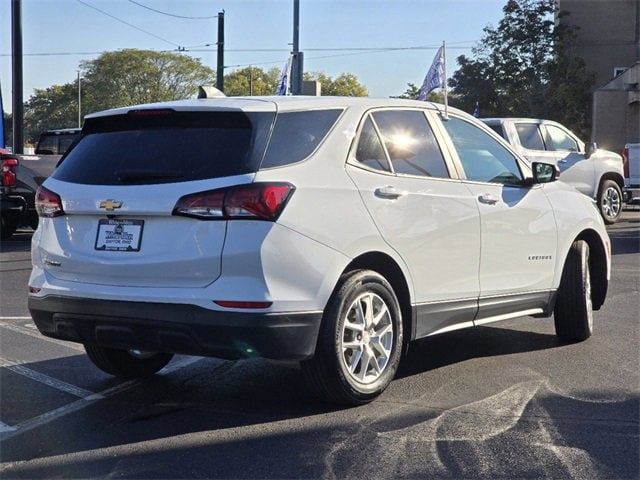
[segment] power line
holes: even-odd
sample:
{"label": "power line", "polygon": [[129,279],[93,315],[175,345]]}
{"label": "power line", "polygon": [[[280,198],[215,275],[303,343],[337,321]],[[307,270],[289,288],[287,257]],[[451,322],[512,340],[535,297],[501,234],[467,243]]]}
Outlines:
{"label": "power line", "polygon": [[82,0],[76,0],[76,1],[109,17],[117,21],[135,29],[153,37],[167,43],[180,48],[180,45],[157,35],[153,33],[136,26],[109,13],[85,2]]}
{"label": "power line", "polygon": [[186,19],[213,19],[218,17],[216,16],[184,16],[170,13],[158,10],[137,2],[133,0],[128,0],[129,2],[138,6],[157,13],[168,16],[177,18]]}

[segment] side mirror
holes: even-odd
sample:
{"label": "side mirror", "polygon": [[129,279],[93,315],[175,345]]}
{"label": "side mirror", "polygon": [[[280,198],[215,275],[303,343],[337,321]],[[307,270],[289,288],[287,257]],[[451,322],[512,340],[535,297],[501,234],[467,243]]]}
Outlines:
{"label": "side mirror", "polygon": [[560,172],[557,166],[551,164],[539,162],[532,162],[532,168],[534,183],[538,184],[543,183],[547,183],[555,181],[559,176]]}
{"label": "side mirror", "polygon": [[596,142],[591,142],[585,146],[585,158],[590,158],[595,152],[598,148],[598,147]]}

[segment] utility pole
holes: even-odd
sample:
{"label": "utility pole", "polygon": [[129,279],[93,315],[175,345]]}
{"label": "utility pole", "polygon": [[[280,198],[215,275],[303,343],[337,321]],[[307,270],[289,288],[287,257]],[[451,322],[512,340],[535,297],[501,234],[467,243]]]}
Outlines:
{"label": "utility pole", "polygon": [[293,47],[292,56],[291,79],[291,90],[293,95],[300,95],[302,90],[303,64],[303,53],[299,51],[299,0],[293,0]]}
{"label": "utility pole", "polygon": [[12,115],[13,137],[13,153],[23,154],[24,149],[23,122],[23,79],[22,56],[22,40],[21,17],[21,0],[12,0],[11,7],[12,31]]}
{"label": "utility pole", "polygon": [[78,128],[82,128],[81,117],[81,83],[80,70],[77,71],[78,92]]}
{"label": "utility pole", "polygon": [[218,30],[217,53],[216,87],[216,88],[222,92],[224,92],[224,16],[225,12],[223,10],[218,13]]}

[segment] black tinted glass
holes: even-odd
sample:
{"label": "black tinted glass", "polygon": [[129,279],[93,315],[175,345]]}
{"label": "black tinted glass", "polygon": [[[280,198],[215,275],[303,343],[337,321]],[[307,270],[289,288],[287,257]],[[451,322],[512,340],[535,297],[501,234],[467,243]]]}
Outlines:
{"label": "black tinted glass", "polygon": [[260,168],[264,169],[296,163],[303,160],[313,152],[327,134],[340,115],[342,110],[337,109],[333,110],[318,110],[278,113],[273,132],[263,161]]}
{"label": "black tinted glass", "polygon": [[370,117],[368,117],[361,131],[356,152],[356,160],[369,168],[387,171],[391,171],[382,145]]}
{"label": "black tinted glass", "polygon": [[467,179],[476,181],[506,184],[520,184],[522,177],[516,159],[508,150],[495,139],[478,127],[470,123],[452,116],[446,121],[442,122],[452,140],[461,162]]}
{"label": "black tinted glass", "polygon": [[537,124],[525,123],[515,125],[520,141],[521,145],[525,148],[532,150],[545,150],[544,143]]}
{"label": "black tinted glass", "polygon": [[397,111],[381,111],[373,113],[373,118],[377,124],[390,157],[395,173],[445,178],[449,178],[449,174],[439,147],[423,111],[399,110]]}
{"label": "black tinted glass", "polygon": [[60,180],[84,184],[108,185],[129,184],[150,184],[200,180],[255,172],[264,150],[264,146],[274,115],[268,113],[216,112],[160,112],[156,115],[148,114],[131,114],[89,119],[85,122],[82,138],[63,160],[52,176]]}
{"label": "black tinted glass", "polygon": [[488,126],[501,137],[504,138],[506,138],[504,134],[504,131],[502,125],[498,124],[494,125],[486,125]]}

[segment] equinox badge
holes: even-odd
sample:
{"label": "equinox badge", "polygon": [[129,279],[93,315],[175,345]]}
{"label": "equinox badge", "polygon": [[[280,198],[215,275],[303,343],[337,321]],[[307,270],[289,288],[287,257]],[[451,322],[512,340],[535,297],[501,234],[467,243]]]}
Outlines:
{"label": "equinox badge", "polygon": [[108,211],[113,211],[113,210],[121,208],[123,202],[108,199],[104,201],[100,201],[99,208],[103,208],[107,210]]}

